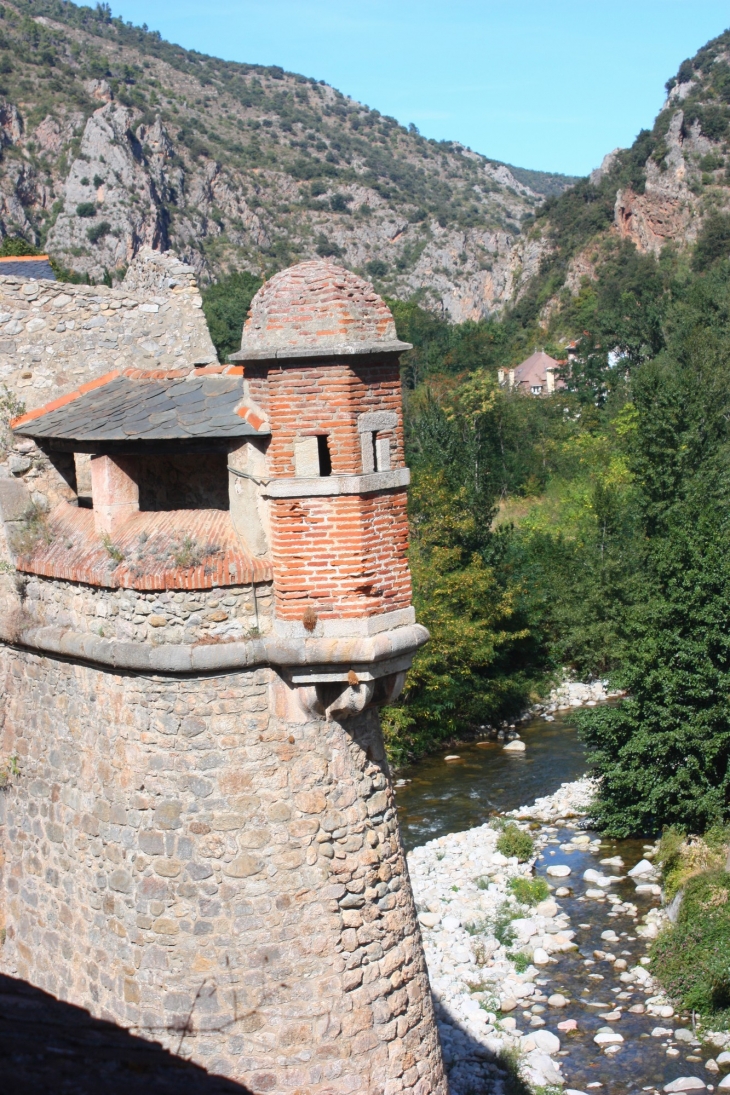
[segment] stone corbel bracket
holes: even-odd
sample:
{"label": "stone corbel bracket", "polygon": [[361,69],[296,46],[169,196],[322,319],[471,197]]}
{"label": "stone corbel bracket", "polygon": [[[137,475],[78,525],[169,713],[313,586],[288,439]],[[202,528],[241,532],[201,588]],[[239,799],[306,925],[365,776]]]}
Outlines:
{"label": "stone corbel bracket", "polygon": [[302,667],[285,671],[284,675],[290,685],[297,688],[299,703],[305,713],[311,716],[342,719],[356,716],[369,707],[377,707],[394,702],[400,694],[405,683],[406,675],[412,663],[413,653],[375,663],[353,664],[347,669],[332,664],[320,666]]}

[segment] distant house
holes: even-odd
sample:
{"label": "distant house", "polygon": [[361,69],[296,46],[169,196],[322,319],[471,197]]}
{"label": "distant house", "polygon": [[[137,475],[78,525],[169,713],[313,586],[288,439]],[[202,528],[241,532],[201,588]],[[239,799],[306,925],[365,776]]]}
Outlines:
{"label": "distant house", "polygon": [[566,363],[558,361],[543,351],[535,351],[530,357],[512,369],[499,369],[498,374],[499,383],[528,394],[538,396],[545,394],[551,394],[556,390],[564,387],[563,379],[556,374]]}

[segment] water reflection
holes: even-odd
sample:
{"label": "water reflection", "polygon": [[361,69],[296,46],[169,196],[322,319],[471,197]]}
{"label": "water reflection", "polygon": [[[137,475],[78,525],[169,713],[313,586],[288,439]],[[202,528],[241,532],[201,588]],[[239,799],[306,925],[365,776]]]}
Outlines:
{"label": "water reflection", "polygon": [[[460,746],[427,758],[399,774],[413,782],[397,789],[398,814],[405,847],[410,849],[447,833],[464,830],[485,823],[494,812],[509,811],[557,790],[561,783],[581,777],[586,771],[585,750],[578,738],[571,714],[567,713],[549,723],[540,718],[525,724],[519,732],[527,747],[524,753],[505,753],[501,742],[476,743]],[[460,760],[445,762],[444,756],[458,754]]]}

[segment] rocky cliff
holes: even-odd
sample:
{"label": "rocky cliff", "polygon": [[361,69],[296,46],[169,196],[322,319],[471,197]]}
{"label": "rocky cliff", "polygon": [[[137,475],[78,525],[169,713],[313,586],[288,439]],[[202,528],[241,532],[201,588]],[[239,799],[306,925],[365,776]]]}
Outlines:
{"label": "rocky cliff", "polygon": [[225,62],[173,46],[156,35],[112,17],[105,4],[93,11],[61,0],[16,0],[3,6],[0,21],[0,229],[45,247],[66,267],[95,281],[118,279],[140,247],[171,248],[206,281],[234,268],[268,273],[301,258],[332,255],[374,279],[380,291],[404,298],[419,293],[428,305],[458,320],[490,314],[508,300],[530,266],[536,248],[515,248],[523,223],[550,193],[560,193],[572,179],[508,168],[454,143],[432,141],[321,83],[280,69]]}
{"label": "rocky cliff", "polygon": [[589,177],[558,198],[549,200],[537,212],[534,226],[523,232],[513,251],[513,260],[529,254],[528,275],[538,267],[542,278],[523,277],[516,290],[517,300],[530,294],[537,300],[543,297],[540,319],[546,323],[560,308],[563,288],[573,295],[594,278],[602,256],[602,245],[620,239],[632,241],[640,252],[658,254],[667,243],[682,248],[695,242],[709,213],[730,211],[730,30],[708,43],[667,82],[667,98],[651,129],[641,131],[630,149],[615,149]]}

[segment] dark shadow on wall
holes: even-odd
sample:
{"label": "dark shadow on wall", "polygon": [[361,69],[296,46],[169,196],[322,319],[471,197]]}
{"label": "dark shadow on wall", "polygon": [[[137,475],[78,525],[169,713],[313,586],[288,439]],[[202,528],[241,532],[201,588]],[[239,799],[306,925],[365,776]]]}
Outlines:
{"label": "dark shadow on wall", "polygon": [[162,1095],[252,1095],[245,1086],[212,1074],[164,1049],[158,1044],[133,1035],[113,1023],[95,1019],[84,1009],[61,1001],[21,980],[0,975],[0,1091],[5,1095]]}

